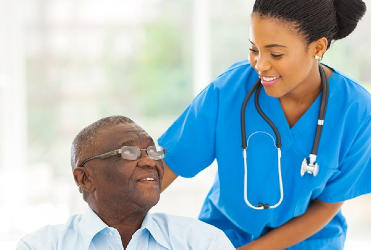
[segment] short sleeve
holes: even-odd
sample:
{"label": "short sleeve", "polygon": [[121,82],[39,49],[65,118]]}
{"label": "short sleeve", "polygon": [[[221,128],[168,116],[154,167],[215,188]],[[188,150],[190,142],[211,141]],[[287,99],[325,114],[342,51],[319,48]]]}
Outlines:
{"label": "short sleeve", "polygon": [[324,191],[318,198],[323,201],[328,202],[338,202],[347,200],[371,192],[371,180],[370,182],[371,173],[371,120],[369,115],[360,126],[360,128],[350,148],[339,167],[339,174],[334,178],[328,182]]}
{"label": "short sleeve", "polygon": [[166,156],[164,160],[169,167],[177,174],[184,177],[192,177],[210,165],[215,160],[215,136],[218,108],[219,91],[213,83],[208,86],[198,95],[181,115],[158,140],[159,145],[163,146],[166,150]]}

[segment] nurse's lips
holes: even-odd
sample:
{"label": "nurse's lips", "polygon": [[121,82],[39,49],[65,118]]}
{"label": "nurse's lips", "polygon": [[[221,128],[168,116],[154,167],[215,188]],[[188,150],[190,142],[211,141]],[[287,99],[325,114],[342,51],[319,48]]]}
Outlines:
{"label": "nurse's lips", "polygon": [[280,76],[264,76],[260,75],[262,85],[265,87],[270,87],[276,84],[281,78]]}

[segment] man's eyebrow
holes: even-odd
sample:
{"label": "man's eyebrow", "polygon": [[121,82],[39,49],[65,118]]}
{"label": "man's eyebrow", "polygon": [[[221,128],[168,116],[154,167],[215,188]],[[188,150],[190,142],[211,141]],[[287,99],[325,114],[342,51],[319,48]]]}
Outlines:
{"label": "man's eyebrow", "polygon": [[[134,146],[138,145],[138,141],[132,140],[134,139],[130,139],[128,140],[127,140],[121,143],[121,146]],[[153,137],[148,137],[144,138],[144,141],[148,143],[149,144],[155,144],[152,138]]]}
{"label": "man's eyebrow", "polygon": [[[277,44],[270,44],[266,45],[263,47],[268,48],[281,47],[286,48],[288,47],[283,45]],[[249,40],[252,45],[257,46],[250,40]]]}
{"label": "man's eyebrow", "polygon": [[121,143],[121,146],[131,146],[135,144],[135,141],[131,139],[126,141],[125,141]]}
{"label": "man's eyebrow", "polygon": [[155,143],[152,137],[148,136],[150,137],[148,137],[144,140],[147,141],[148,144],[155,144]]}

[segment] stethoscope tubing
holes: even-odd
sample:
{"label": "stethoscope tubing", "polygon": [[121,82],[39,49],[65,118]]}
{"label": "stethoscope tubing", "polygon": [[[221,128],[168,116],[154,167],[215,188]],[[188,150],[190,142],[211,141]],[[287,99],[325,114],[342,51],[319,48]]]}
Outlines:
{"label": "stethoscope tubing", "polygon": [[[280,149],[281,147],[281,138],[277,128],[271,120],[265,114],[262,110],[259,104],[259,99],[260,93],[262,86],[260,83],[257,89],[254,100],[255,100],[255,106],[257,110],[260,115],[270,126],[273,130],[276,136],[276,147]],[[260,78],[259,79],[260,81]]]}
{"label": "stethoscope tubing", "polygon": [[242,144],[242,148],[245,149],[246,149],[247,145],[246,139],[245,120],[245,111],[247,103],[251,96],[257,89],[261,83],[260,83],[261,81],[259,77],[258,79],[252,88],[248,93],[245,98],[242,105],[240,118],[241,120],[241,126]]}
{"label": "stethoscope tubing", "polygon": [[[281,149],[277,147],[276,146],[277,150],[278,172],[279,178],[280,198],[278,202],[274,205],[271,206],[267,204],[265,205],[259,206],[255,206],[250,203],[248,199],[247,192],[247,156],[246,149],[243,149],[244,169],[244,199],[246,204],[250,207],[256,210],[261,210],[270,208],[271,209],[275,208],[279,206],[283,200],[284,196],[284,192],[283,185],[281,169]],[[258,133],[262,133],[266,134],[272,138],[274,145],[275,143],[274,139],[269,133],[262,131],[257,131],[250,135],[248,139],[247,140],[247,146],[250,139],[254,134]]]}
{"label": "stethoscope tubing", "polygon": [[328,79],[324,70],[322,66],[319,66],[319,70],[321,78],[325,80],[321,81],[322,85],[322,95],[321,102],[316,131],[315,133],[315,137],[313,145],[311,154],[317,156],[318,149],[322,132],[324,123],[325,116],[327,108],[328,101],[329,95],[329,86]]}

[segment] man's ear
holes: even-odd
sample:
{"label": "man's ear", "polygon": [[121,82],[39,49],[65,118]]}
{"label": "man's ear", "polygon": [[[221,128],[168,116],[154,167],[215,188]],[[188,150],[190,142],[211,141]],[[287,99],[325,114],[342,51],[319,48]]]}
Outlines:
{"label": "man's ear", "polygon": [[89,172],[87,168],[79,167],[78,167],[73,170],[73,174],[74,178],[76,184],[79,188],[80,193],[87,192],[93,192],[95,189],[94,183]]}

